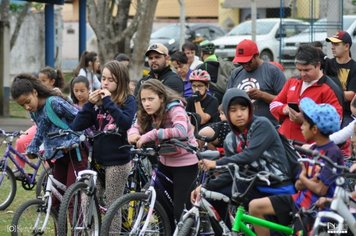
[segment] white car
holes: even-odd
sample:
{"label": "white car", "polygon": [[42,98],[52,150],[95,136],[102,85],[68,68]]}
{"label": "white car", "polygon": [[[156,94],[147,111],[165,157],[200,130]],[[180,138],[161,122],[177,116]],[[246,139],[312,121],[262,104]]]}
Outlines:
{"label": "white car", "polygon": [[[298,34],[309,27],[309,24],[303,21],[294,19],[267,18],[265,19],[256,19],[256,40],[257,44],[260,54],[261,58],[267,61],[273,61],[279,59],[280,46],[280,42],[281,38],[285,37],[289,37]],[[245,39],[252,39],[251,32],[251,21],[246,21],[236,26],[225,36],[212,41],[216,47],[215,53],[219,56],[231,60],[235,57],[235,49],[237,44],[241,41]],[[280,30],[281,26],[282,24],[282,30]]]}
{"label": "white car", "polygon": [[[335,29],[334,35],[336,32],[338,27],[337,23],[333,22],[328,23],[326,18],[322,18],[317,21],[313,24],[313,28],[309,28],[299,34],[292,37],[286,38],[283,43],[281,57],[281,61],[284,63],[294,63],[296,52],[299,46],[303,44],[307,44],[311,42],[320,41],[323,45],[323,50],[326,54],[327,45],[326,38],[333,35],[327,35],[327,29]],[[352,39],[353,44],[351,48],[351,54],[356,57],[356,37],[355,39],[356,31],[356,15],[344,15],[343,18],[343,30],[348,32]]]}

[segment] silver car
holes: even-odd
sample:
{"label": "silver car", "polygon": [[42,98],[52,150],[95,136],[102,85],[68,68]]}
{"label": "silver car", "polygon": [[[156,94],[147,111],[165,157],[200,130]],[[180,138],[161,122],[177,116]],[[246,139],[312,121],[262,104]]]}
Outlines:
{"label": "silver car", "polygon": [[[309,28],[299,34],[292,37],[286,38],[283,43],[281,57],[281,61],[284,63],[294,63],[294,60],[298,47],[303,44],[307,44],[311,42],[320,41],[323,45],[323,50],[326,55],[327,48],[327,44],[325,40],[328,36],[329,37],[333,35],[327,35],[327,29],[335,29],[335,34],[338,27],[337,23],[333,22],[328,23],[326,18],[322,18],[313,24],[313,28]],[[351,48],[351,54],[356,57],[356,37],[355,39],[356,31],[356,15],[344,15],[343,18],[343,30],[348,32],[352,38],[353,44]]]}
{"label": "silver car", "polygon": [[[281,38],[288,37],[298,34],[304,30],[308,28],[309,24],[300,20],[294,19],[267,18],[265,19],[256,19],[256,42],[261,56],[263,60],[270,61],[279,60],[280,42]],[[212,41],[216,47],[215,53],[219,56],[231,60],[235,57],[235,49],[237,44],[244,39],[251,39],[251,21],[245,21],[235,27],[225,36]]]}

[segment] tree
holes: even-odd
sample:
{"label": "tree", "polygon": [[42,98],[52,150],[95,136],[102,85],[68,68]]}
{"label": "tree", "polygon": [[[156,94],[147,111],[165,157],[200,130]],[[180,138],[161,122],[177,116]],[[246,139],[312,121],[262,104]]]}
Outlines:
{"label": "tree", "polygon": [[11,36],[10,43],[10,50],[12,49],[16,42],[19,33],[21,28],[21,26],[24,21],[27,14],[31,8],[32,7],[32,3],[31,2],[27,2],[23,5],[14,4],[10,4],[10,0],[3,0],[0,5],[1,9],[0,15],[1,21],[6,22],[10,22],[10,11],[16,14],[17,18],[13,33]]}
{"label": "tree", "polygon": [[[131,59],[130,74],[131,78],[136,79],[136,80],[142,76],[142,72],[144,60],[144,55],[145,51],[148,46],[150,36],[152,29],[153,20],[158,0],[88,0],[87,5],[89,23],[93,29],[97,38],[98,52],[100,60],[102,64],[106,61],[113,59],[118,52],[124,52],[130,55]],[[131,6],[135,10],[135,14],[130,20],[129,11]],[[135,46],[131,49],[130,45],[130,38]]]}

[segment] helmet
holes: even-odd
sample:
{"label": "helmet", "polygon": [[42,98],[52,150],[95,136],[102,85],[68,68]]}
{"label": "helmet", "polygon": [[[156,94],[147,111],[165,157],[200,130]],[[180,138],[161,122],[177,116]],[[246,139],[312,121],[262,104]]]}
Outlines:
{"label": "helmet", "polygon": [[191,72],[189,79],[191,81],[199,81],[209,83],[211,79],[209,74],[208,72],[204,70],[198,69],[199,70],[195,70]]}
{"label": "helmet", "polygon": [[214,54],[215,49],[215,45],[211,42],[207,40],[205,40],[199,44],[199,46],[202,52],[206,53],[210,55]]}
{"label": "helmet", "polygon": [[327,135],[335,132],[339,130],[340,128],[340,117],[336,110],[332,105],[328,104],[317,104],[311,99],[307,97],[304,97],[300,102],[300,107],[304,114],[306,114],[315,124],[322,133]]}

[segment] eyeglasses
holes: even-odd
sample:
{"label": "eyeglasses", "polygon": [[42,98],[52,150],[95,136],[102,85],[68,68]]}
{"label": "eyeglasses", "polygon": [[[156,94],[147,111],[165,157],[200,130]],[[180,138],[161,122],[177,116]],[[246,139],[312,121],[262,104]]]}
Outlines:
{"label": "eyeglasses", "polygon": [[204,85],[192,85],[193,90],[194,89],[198,89],[199,90],[205,88],[203,87],[207,87]]}

